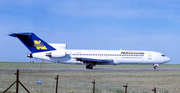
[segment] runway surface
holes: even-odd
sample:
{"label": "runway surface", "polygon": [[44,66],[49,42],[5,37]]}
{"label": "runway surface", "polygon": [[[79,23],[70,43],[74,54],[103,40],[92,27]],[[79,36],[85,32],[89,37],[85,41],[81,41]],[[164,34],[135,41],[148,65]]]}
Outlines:
{"label": "runway surface", "polygon": [[[180,70],[180,68],[160,68],[156,69],[150,68],[122,68],[116,69],[118,68],[114,69],[102,68],[86,69],[71,69],[73,68],[69,69],[68,68],[66,69],[31,69],[27,68],[29,69],[22,68],[18,70],[26,70],[41,71],[157,71],[172,70]],[[18,68],[17,69],[13,68],[14,69],[8,68],[4,68],[0,69],[0,71],[11,70],[17,70]]]}

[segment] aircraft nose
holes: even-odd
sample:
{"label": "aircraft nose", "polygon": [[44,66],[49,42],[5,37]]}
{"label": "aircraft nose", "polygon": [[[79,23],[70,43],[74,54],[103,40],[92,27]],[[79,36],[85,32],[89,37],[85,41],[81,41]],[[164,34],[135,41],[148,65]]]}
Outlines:
{"label": "aircraft nose", "polygon": [[166,60],[164,61],[168,62],[172,59],[168,58],[170,57],[166,57]]}

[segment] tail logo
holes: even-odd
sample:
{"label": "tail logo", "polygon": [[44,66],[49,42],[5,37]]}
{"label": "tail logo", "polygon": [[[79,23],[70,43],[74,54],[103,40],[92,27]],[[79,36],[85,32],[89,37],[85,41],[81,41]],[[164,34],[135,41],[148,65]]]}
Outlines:
{"label": "tail logo", "polygon": [[39,40],[34,40],[34,48],[35,46],[37,50],[41,50],[39,49],[43,50],[47,50],[46,46],[40,41],[42,40],[37,41]]}

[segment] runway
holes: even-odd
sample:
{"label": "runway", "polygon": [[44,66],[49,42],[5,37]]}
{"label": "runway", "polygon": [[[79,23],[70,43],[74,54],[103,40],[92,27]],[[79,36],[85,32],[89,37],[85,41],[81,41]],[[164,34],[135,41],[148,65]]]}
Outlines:
{"label": "runway", "polygon": [[[67,69],[69,68],[63,69],[40,69],[42,68],[38,69],[37,68],[35,69],[31,68],[33,69],[26,68],[28,69],[24,68],[20,68],[19,70],[23,70],[36,71],[159,71],[170,70],[168,71],[176,70],[180,70],[180,68],[160,68],[156,69],[150,68],[122,68],[116,69],[118,68],[114,69],[102,68],[86,69],[76,69],[78,68],[74,69],[73,68]],[[18,69],[19,68],[14,69],[16,68],[1,68],[0,71],[9,71],[7,70],[12,71],[13,70],[14,71]]]}

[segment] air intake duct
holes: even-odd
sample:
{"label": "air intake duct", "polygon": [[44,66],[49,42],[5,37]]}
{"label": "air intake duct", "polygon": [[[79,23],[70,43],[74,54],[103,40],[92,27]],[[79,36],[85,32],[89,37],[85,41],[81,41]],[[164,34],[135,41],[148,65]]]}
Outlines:
{"label": "air intake duct", "polygon": [[26,57],[33,58],[32,53],[26,55],[28,56]]}

